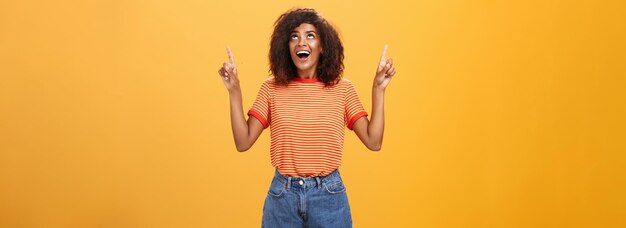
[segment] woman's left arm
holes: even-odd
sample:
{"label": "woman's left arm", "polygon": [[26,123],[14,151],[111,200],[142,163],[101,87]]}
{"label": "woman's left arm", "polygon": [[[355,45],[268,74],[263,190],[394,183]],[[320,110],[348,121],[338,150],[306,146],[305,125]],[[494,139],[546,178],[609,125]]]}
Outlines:
{"label": "woman's left arm", "polygon": [[381,149],[384,130],[384,94],[385,90],[395,73],[395,67],[393,66],[393,62],[391,58],[387,59],[386,54],[388,47],[389,46],[385,45],[377,70],[372,89],[372,105],[371,120],[368,120],[366,116],[362,117],[355,121],[352,127],[354,131],[367,148],[373,151],[378,151]]}

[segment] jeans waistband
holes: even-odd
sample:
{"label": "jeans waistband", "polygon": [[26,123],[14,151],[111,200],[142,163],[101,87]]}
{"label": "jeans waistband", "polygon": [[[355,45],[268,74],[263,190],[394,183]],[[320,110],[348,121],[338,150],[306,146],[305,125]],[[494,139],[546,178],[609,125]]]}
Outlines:
{"label": "jeans waistband", "polygon": [[285,176],[279,173],[276,168],[274,177],[284,185],[286,185],[288,191],[290,187],[299,188],[309,188],[316,187],[321,188],[322,184],[326,178],[339,177],[339,172],[337,168],[332,172],[326,176],[308,177],[293,177]]}

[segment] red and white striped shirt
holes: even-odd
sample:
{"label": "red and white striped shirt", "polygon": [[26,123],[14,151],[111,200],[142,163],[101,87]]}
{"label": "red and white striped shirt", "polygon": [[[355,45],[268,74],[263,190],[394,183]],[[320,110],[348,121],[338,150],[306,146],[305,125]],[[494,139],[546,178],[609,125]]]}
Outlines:
{"label": "red and white striped shirt", "polygon": [[272,77],[263,83],[253,104],[247,115],[258,119],[266,128],[271,125],[271,144],[270,151],[271,163],[282,175],[303,177],[324,176],[329,174],[340,166],[342,159],[342,150],[346,125],[352,131],[352,124],[359,118],[367,115],[351,82],[345,79],[330,87],[325,87],[323,83],[316,78],[310,79],[296,78],[287,86],[276,85]]}

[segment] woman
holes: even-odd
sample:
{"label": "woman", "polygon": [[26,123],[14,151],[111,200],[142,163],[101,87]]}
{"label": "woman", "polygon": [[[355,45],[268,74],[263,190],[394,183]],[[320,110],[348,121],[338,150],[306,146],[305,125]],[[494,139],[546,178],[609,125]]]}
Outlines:
{"label": "woman", "polygon": [[270,70],[273,76],[263,83],[248,115],[252,117],[246,120],[243,114],[242,98],[237,71],[232,52],[228,49],[229,62],[224,64],[218,71],[229,93],[232,130],[237,150],[243,152],[251,147],[265,128],[271,125],[271,163],[276,169],[264,204],[262,222],[262,227],[352,227],[352,220],[345,187],[338,170],[341,160],[345,126],[354,131],[367,148],[376,152],[381,149],[384,126],[384,91],[395,73],[392,60],[386,58],[387,45],[385,46],[375,76],[372,91],[372,115],[369,121],[351,81],[341,78],[343,67],[343,48],[336,30],[313,9],[295,9],[285,13],[276,21],[270,47]]}

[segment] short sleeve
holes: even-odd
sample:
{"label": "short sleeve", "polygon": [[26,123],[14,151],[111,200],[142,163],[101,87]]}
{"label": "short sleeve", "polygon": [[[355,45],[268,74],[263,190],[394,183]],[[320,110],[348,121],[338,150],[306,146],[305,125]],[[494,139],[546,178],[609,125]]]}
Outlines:
{"label": "short sleeve", "polygon": [[347,84],[346,86],[345,99],[345,119],[348,129],[352,130],[353,123],[361,117],[369,115],[365,111],[353,85],[350,81],[346,80]]}
{"label": "short sleeve", "polygon": [[263,124],[264,128],[268,127],[270,123],[270,106],[271,92],[270,88],[271,80],[267,79],[261,86],[259,90],[255,100],[252,106],[248,112],[248,115],[256,118]]}

